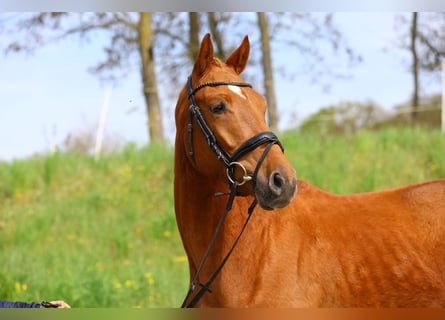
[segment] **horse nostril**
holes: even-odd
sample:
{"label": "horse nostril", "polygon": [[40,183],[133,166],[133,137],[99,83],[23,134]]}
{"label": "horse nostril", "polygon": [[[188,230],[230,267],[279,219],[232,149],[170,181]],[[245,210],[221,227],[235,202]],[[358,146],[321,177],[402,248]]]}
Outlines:
{"label": "horse nostril", "polygon": [[285,181],[285,179],[281,176],[279,172],[276,172],[272,173],[269,179],[269,187],[272,192],[276,195],[278,196],[281,194],[283,185],[284,185]]}

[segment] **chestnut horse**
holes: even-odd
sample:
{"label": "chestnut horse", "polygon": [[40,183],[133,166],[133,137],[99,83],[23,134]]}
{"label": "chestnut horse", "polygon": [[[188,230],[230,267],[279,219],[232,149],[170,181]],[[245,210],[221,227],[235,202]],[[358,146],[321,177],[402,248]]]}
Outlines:
{"label": "chestnut horse", "polygon": [[278,138],[268,130],[265,120],[266,101],[239,76],[247,64],[250,47],[247,36],[225,63],[215,57],[210,36],[206,35],[202,41],[199,54],[188,82],[179,94],[176,111],[175,173],[174,184],[176,220],[189,263],[191,286],[183,306],[218,307],[410,307],[445,306],[445,180],[426,182],[384,191],[347,195],[336,195],[319,189],[303,181],[297,181],[295,170],[286,158]]}

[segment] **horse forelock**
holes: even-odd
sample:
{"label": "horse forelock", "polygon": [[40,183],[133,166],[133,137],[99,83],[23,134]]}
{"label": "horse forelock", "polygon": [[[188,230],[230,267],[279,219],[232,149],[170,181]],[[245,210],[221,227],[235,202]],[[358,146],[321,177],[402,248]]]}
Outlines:
{"label": "horse forelock", "polygon": [[228,81],[226,82],[235,81],[239,82],[244,81],[242,77],[235,71],[234,67],[228,65],[218,57],[214,56],[213,58],[208,61],[204,69],[198,68],[194,68],[192,74],[192,78],[193,88],[204,82],[221,81]]}

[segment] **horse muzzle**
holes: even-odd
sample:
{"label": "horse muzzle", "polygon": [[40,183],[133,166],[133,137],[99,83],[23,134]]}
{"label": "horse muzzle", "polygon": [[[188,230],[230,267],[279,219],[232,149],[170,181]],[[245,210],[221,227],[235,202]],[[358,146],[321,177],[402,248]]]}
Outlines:
{"label": "horse muzzle", "polygon": [[297,192],[297,181],[295,171],[293,175],[286,175],[282,168],[278,168],[267,175],[258,175],[254,191],[258,203],[263,209],[272,210],[285,207],[293,200]]}

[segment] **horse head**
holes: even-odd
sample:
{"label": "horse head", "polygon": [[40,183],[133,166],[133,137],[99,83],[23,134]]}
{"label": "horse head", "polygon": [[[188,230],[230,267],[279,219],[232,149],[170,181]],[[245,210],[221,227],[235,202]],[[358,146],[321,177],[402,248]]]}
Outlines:
{"label": "horse head", "polygon": [[213,44],[208,33],[202,41],[197,59],[187,83],[180,94],[176,108],[176,120],[177,132],[176,143],[181,145],[189,169],[201,177],[206,177],[215,182],[228,181],[230,185],[236,184],[238,195],[253,195],[262,208],[270,210],[286,206],[293,198],[296,192],[296,172],[283,153],[283,147],[274,133],[270,132],[265,121],[266,105],[265,99],[241,78],[240,74],[247,65],[250,49],[248,37],[246,36],[239,47],[232,53],[225,63],[214,56]]}

